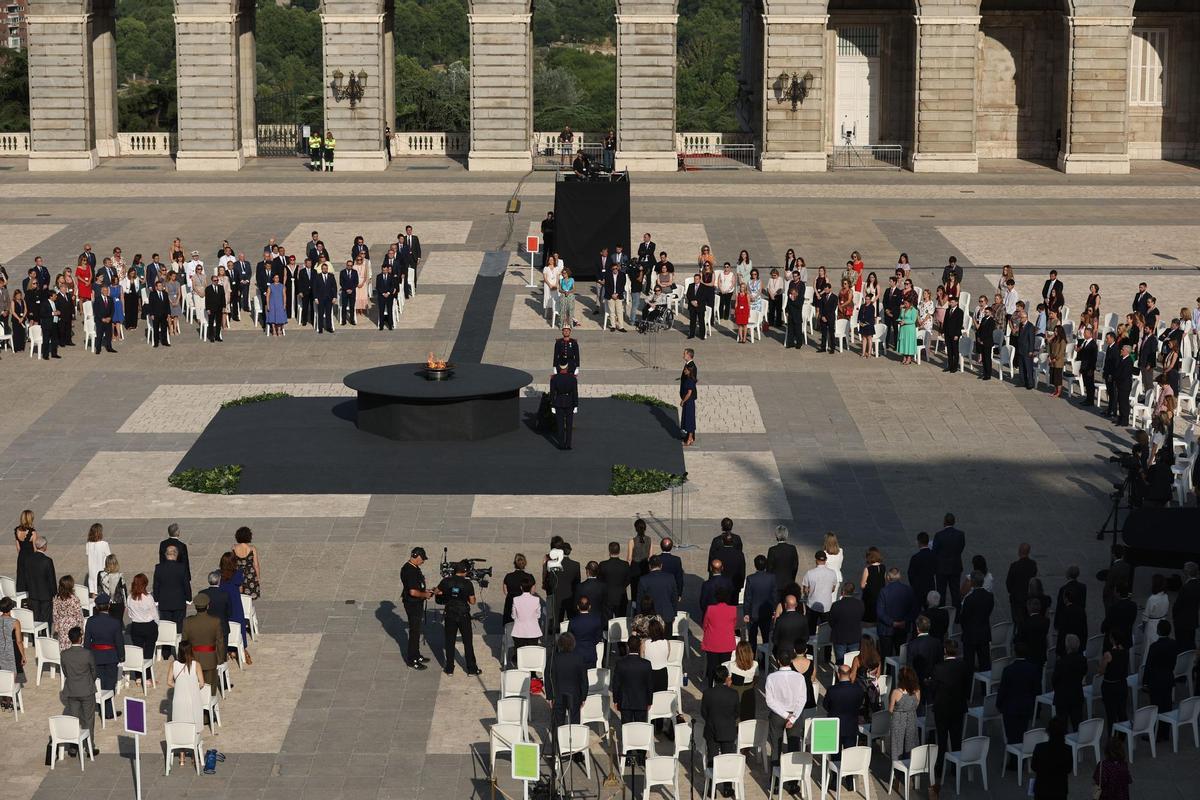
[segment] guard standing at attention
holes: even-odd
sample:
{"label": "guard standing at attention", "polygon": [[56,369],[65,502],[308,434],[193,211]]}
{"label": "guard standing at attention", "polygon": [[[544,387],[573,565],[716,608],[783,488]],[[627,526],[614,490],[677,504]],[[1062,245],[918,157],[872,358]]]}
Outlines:
{"label": "guard standing at attention", "polygon": [[473,646],[473,637],[470,608],[477,602],[473,583],[465,577],[470,565],[464,561],[454,565],[454,574],[443,579],[435,591],[438,602],[443,605],[445,654],[444,672],[448,675],[454,674],[454,654],[456,635],[461,634],[463,642],[466,673],[473,676],[481,674],[476,662]]}
{"label": "guard standing at attention", "polygon": [[557,422],[559,449],[572,450],[573,419],[578,407],[578,384],[576,376],[569,372],[570,364],[565,361],[558,365],[559,372],[552,377],[549,385],[551,410]]}
{"label": "guard standing at attention", "polygon": [[577,340],[572,340],[572,329],[570,325],[563,325],[562,330],[562,337],[554,343],[552,362],[552,370],[562,363],[568,363],[569,369],[573,374],[577,375],[581,364],[580,348]]}
{"label": "guard standing at attention", "polygon": [[320,171],[322,164],[322,138],[320,133],[315,130],[309,133],[308,144],[310,159],[310,170],[315,171]]}
{"label": "guard standing at attention", "polygon": [[333,171],[334,153],[336,142],[335,138],[331,132],[327,131],[324,138],[324,153],[325,171]]}
{"label": "guard standing at attention", "polygon": [[427,591],[424,576],[420,568],[427,559],[424,547],[414,547],[410,553],[410,558],[401,568],[402,596],[402,605],[408,621],[408,642],[405,660],[411,669],[425,670],[428,659],[421,655],[419,651],[420,636],[425,614],[425,601],[433,596],[435,592]]}

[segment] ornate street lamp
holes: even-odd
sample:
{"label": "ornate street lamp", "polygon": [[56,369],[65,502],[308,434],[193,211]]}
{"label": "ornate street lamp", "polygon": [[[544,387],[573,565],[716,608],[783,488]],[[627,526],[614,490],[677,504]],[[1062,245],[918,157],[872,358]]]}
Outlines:
{"label": "ornate street lamp", "polygon": [[351,72],[346,83],[345,76],[340,70],[334,70],[330,87],[335,101],[349,100],[351,108],[355,108],[358,103],[364,98],[367,79],[367,73],[363,70],[357,73]]}
{"label": "ornate street lamp", "polygon": [[793,111],[797,110],[807,96],[814,78],[811,72],[806,72],[801,78],[795,71],[790,75],[785,71],[778,76],[778,103],[790,102]]}

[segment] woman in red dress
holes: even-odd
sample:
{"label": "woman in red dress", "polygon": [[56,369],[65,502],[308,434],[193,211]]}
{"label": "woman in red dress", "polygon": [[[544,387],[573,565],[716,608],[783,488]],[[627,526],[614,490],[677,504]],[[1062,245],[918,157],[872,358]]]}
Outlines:
{"label": "woman in red dress", "polygon": [[853,294],[848,280],[843,279],[841,283],[841,288],[838,295],[838,319],[843,319],[850,320],[853,314],[854,302]]}
{"label": "woman in red dress", "polygon": [[737,343],[745,343],[747,339],[747,331],[750,314],[750,299],[746,283],[739,283],[734,304],[734,320],[737,327]]}
{"label": "woman in red dress", "polygon": [[862,293],[863,286],[864,268],[864,263],[858,251],[853,251],[850,258],[852,270],[855,274],[854,292]]}
{"label": "woman in red dress", "polygon": [[80,258],[75,269],[75,275],[76,295],[81,306],[86,303],[90,303],[92,299],[93,274],[90,266],[85,258],[81,257]]}

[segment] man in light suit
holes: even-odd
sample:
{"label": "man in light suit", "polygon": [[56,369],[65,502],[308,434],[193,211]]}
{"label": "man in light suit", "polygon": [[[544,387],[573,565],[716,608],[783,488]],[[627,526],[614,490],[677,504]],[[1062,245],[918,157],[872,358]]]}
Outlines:
{"label": "man in light suit", "polygon": [[614,262],[602,276],[602,299],[608,309],[609,325],[608,331],[627,332],[621,324],[622,316],[622,310],[628,290],[627,276],[621,270],[620,266]]}
{"label": "man in light suit", "polygon": [[1026,312],[1020,311],[1017,316],[1018,320],[1017,329],[1017,353],[1022,383],[1026,390],[1034,390],[1036,382],[1035,358],[1038,352],[1037,337],[1035,327],[1029,320]]}
{"label": "man in light suit", "polygon": [[332,321],[332,313],[333,303],[337,293],[337,286],[334,276],[329,273],[329,265],[327,261],[323,261],[321,265],[321,271],[316,277],[313,288],[313,295],[316,307],[317,317],[317,333],[333,332]]}
{"label": "man in light suit", "polygon": [[626,308],[626,315],[632,325],[635,321],[637,297],[638,293],[635,283],[635,267],[631,264],[627,253],[623,252],[623,246],[618,244],[609,258],[609,266],[616,265],[625,276],[628,289],[624,299],[624,304]]}
{"label": "man in light suit", "polygon": [[[77,626],[71,628],[67,635],[71,646],[60,653],[60,665],[65,683],[60,695],[65,707],[63,714],[78,718],[81,729],[89,734],[89,741],[95,755],[99,754],[99,750],[95,747],[94,726],[96,704],[95,695],[95,683],[98,676],[94,657],[92,651],[82,646],[83,630]],[[67,751],[71,757],[77,756],[77,747],[72,747]]]}

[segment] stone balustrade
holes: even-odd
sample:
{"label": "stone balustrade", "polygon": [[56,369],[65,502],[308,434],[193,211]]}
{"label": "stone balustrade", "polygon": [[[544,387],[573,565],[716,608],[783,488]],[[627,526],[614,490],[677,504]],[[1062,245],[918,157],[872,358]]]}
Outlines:
{"label": "stone balustrade", "polygon": [[462,156],[468,154],[470,143],[470,135],[466,132],[396,132],[392,134],[391,151],[393,157],[444,156]]}
{"label": "stone balustrade", "polygon": [[675,134],[675,147],[677,152],[696,153],[712,153],[719,154],[723,141],[723,134],[707,132],[682,132]]}
{"label": "stone balustrade", "polygon": [[134,132],[117,132],[118,156],[168,156],[172,154],[172,135],[168,132],[156,132],[152,133]]}
{"label": "stone balustrade", "polygon": [[[560,132],[556,131],[553,132],[537,132],[533,133],[535,148],[539,153],[543,153],[550,149],[557,154],[559,145],[558,139]],[[577,150],[583,146],[585,142],[584,132],[574,131],[573,150]]]}
{"label": "stone balustrade", "polygon": [[0,157],[24,156],[28,156],[30,149],[30,134],[27,132],[0,132]]}

